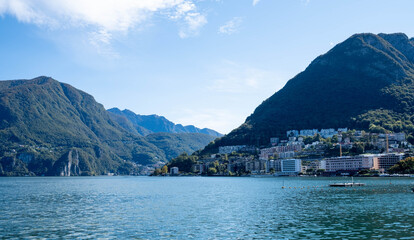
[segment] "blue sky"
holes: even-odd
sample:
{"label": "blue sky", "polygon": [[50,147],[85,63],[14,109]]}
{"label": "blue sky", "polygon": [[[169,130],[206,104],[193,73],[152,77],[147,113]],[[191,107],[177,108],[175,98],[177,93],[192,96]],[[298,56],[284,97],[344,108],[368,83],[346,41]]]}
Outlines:
{"label": "blue sky", "polygon": [[260,103],[282,87],[291,78],[305,69],[312,60],[355,33],[366,32],[381,33],[403,32],[414,38],[414,0],[382,0],[161,0],[0,0],[0,80],[27,79],[42,75],[50,76],[60,81],[68,83],[92,95],[107,108],[129,109],[139,114],[154,114],[163,115],[173,122],[211,128],[226,133],[242,124]]}

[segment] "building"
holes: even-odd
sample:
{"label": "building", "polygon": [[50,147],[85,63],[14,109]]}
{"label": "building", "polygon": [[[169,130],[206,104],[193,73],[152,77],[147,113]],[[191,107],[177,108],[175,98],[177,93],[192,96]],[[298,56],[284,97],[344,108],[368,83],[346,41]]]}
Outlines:
{"label": "building", "polygon": [[376,156],[374,160],[374,169],[382,171],[386,171],[404,158],[404,154],[380,154]]}
{"label": "building", "polygon": [[359,155],[357,156],[348,156],[338,157],[326,158],[324,164],[326,164],[326,170],[327,172],[348,171],[357,171],[365,169],[373,169],[374,167],[374,159],[375,155]]}
{"label": "building", "polygon": [[243,169],[245,171],[247,163],[250,162],[252,162],[254,158],[252,157],[230,157],[229,159],[229,163],[227,164],[227,168],[228,172],[237,172]]}
{"label": "building", "polygon": [[326,160],[322,160],[320,161],[319,162],[319,168],[317,169],[322,169],[326,170]]}
{"label": "building", "polygon": [[246,162],[245,169],[246,172],[250,172],[253,174],[263,174],[268,172],[267,165],[267,161],[265,160],[256,160],[252,161]]}
{"label": "building", "polygon": [[219,147],[219,154],[229,154],[233,152],[237,152],[242,149],[246,147],[246,145],[236,145],[232,146],[223,146]]}
{"label": "building", "polygon": [[348,128],[338,128],[338,132],[340,133],[344,133],[348,131]]}
{"label": "building", "polygon": [[288,138],[291,137],[295,137],[299,136],[299,131],[297,130],[290,130],[286,132]]}
{"label": "building", "polygon": [[268,157],[274,156],[280,158],[292,157],[298,152],[302,151],[302,145],[303,144],[300,143],[296,144],[292,144],[284,146],[276,146],[269,148],[265,148],[260,150],[260,159],[266,160],[270,158]]}
{"label": "building", "polygon": [[405,141],[406,138],[405,133],[392,133],[388,134],[379,134],[379,137],[382,138],[386,138],[386,135],[388,135],[388,139],[391,141],[396,141],[400,142]]}
{"label": "building", "polygon": [[337,130],[336,132],[335,129],[331,128],[332,129],[320,129],[322,130],[318,133],[322,136],[321,137],[325,138],[332,137],[334,135],[338,134]]}
{"label": "building", "polygon": [[299,159],[285,159],[281,160],[281,172],[290,174],[288,173],[296,174],[301,172],[302,168],[301,160]]}
{"label": "building", "polygon": [[283,171],[281,169],[281,160],[279,159],[275,159],[277,160],[271,160],[267,161],[268,166],[267,169],[269,172],[272,168],[275,172],[279,172]]}
{"label": "building", "polygon": [[193,172],[197,173],[201,175],[204,171],[204,169],[205,165],[203,164],[195,164],[191,167],[193,167]]}
{"label": "building", "polygon": [[270,142],[272,146],[274,146],[278,145],[279,141],[279,138],[273,137],[274,138],[270,138]]}
{"label": "building", "polygon": [[170,170],[170,175],[178,175],[179,173],[179,168],[177,167],[172,167]]}
{"label": "building", "polygon": [[318,129],[306,129],[304,130],[300,130],[300,134],[298,135],[303,136],[314,136],[314,135],[319,133]]}

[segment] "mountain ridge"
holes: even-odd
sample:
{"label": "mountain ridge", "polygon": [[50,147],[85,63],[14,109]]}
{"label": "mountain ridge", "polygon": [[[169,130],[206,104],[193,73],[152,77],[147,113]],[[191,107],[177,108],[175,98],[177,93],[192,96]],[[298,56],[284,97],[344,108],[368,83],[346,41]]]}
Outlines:
{"label": "mountain ridge", "polygon": [[[221,134],[211,129],[205,128],[201,129],[196,127],[192,125],[184,126],[181,124],[176,124],[170,121],[166,118],[155,114],[149,115],[142,115],[136,114],[132,111],[127,109],[121,110],[117,108],[112,108],[107,110],[107,111],[111,113],[111,117],[115,120],[120,121],[124,121],[122,117],[124,117],[129,120],[133,127],[135,127],[137,132],[144,136],[153,133],[159,133],[163,132],[172,133],[201,133],[209,135],[216,137],[221,137]],[[127,128],[131,128],[130,126],[126,126]],[[124,125],[130,125],[129,123]]]}
{"label": "mountain ridge", "polygon": [[[202,147],[212,140],[212,136],[194,135],[185,137],[164,135],[156,140],[144,137],[129,131],[113,120],[102,104],[97,103],[92,96],[65,83],[59,82],[49,77],[43,76],[28,80],[16,80],[0,81],[0,176],[19,175],[97,175],[106,174],[110,172],[118,174],[133,174],[138,164],[147,164],[170,160],[166,157],[174,157],[178,154],[173,150],[194,151]],[[175,144],[178,149],[172,149]],[[167,139],[173,139],[176,143]]]}
{"label": "mountain ridge", "polygon": [[218,146],[244,144],[267,144],[270,137],[277,137],[286,138],[286,131],[294,129],[332,128],[345,127],[365,130],[374,129],[396,131],[401,130],[410,133],[413,129],[414,83],[414,40],[401,33],[393,34],[379,34],[363,33],[354,35],[313,60],[306,69],[288,81],[284,87],[260,104],[241,126],[208,146],[203,152],[216,151]]}

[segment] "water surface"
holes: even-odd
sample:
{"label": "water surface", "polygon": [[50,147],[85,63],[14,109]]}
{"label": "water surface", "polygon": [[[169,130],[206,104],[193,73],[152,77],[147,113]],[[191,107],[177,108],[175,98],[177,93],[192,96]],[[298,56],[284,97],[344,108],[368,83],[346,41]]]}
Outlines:
{"label": "water surface", "polygon": [[33,178],[0,178],[0,238],[68,238],[94,239],[98,238],[171,239],[414,239],[414,194],[409,189],[414,186],[414,178],[364,178],[355,180],[368,184],[364,187],[346,188],[328,188],[329,183],[350,180],[342,178],[288,178],[164,177],[37,177]]}

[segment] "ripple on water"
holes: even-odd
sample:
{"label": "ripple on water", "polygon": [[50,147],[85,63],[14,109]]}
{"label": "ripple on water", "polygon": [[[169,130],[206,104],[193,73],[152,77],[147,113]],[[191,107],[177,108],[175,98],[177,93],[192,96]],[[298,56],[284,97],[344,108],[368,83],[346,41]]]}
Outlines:
{"label": "ripple on water", "polygon": [[[0,238],[35,239],[43,238],[92,239],[100,238],[169,239],[319,239],[414,239],[414,199],[408,188],[414,179],[395,179],[392,185],[386,179],[362,179],[368,186],[359,188],[327,188],[332,179],[273,178],[178,178],[118,177],[86,177],[84,178],[0,178]],[[283,183],[287,188],[281,189]]]}

